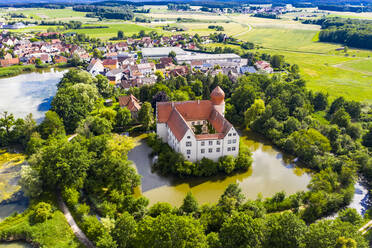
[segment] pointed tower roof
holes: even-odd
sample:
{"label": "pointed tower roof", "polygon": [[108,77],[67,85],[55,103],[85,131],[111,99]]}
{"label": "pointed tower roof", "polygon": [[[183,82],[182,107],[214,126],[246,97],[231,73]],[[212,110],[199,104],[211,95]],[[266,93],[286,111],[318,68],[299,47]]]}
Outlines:
{"label": "pointed tower roof", "polygon": [[225,92],[224,94],[224,92],[218,85],[211,93],[210,95],[212,103],[215,105],[219,105],[224,103]]}

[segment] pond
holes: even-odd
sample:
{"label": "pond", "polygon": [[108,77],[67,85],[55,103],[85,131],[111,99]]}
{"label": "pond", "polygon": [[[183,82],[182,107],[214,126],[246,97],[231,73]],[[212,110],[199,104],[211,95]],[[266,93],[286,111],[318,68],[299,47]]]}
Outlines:
{"label": "pond", "polygon": [[305,191],[311,178],[310,174],[291,163],[293,158],[284,155],[266,141],[259,136],[252,133],[245,133],[242,140],[248,145],[252,152],[253,160],[252,167],[246,172],[230,176],[219,176],[207,178],[182,180],[171,177],[165,177],[151,171],[151,159],[149,156],[152,150],[143,141],[128,154],[130,160],[134,161],[138,172],[142,177],[141,186],[142,194],[150,200],[150,205],[160,202],[168,202],[174,205],[180,206],[187,192],[191,191],[200,204],[207,203],[215,203],[230,183],[238,183],[247,199],[256,199],[259,194],[265,197],[269,197],[282,190],[288,194],[292,194],[298,191]]}
{"label": "pond", "polygon": [[0,79],[0,112],[7,111],[14,114],[17,117],[23,118],[30,113],[32,113],[35,120],[39,123],[44,117],[45,112],[50,109],[50,105],[53,97],[56,93],[57,87],[55,87],[67,70],[62,70],[51,68],[53,69],[42,70],[35,72],[20,75],[13,77]]}

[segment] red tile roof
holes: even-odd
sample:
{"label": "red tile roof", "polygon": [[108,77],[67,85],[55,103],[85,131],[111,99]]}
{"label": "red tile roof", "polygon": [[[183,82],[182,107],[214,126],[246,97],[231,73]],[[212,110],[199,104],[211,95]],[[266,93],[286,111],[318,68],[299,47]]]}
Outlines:
{"label": "red tile roof", "polygon": [[120,107],[127,107],[131,112],[135,112],[139,111],[141,107],[139,103],[139,100],[131,94],[132,95],[126,96],[119,96],[119,103]]}
{"label": "red tile roof", "polygon": [[188,126],[187,121],[202,120],[208,120],[211,125],[212,125],[216,132],[215,134],[208,134],[196,135],[196,139],[222,139],[228,133],[232,126],[224,117],[220,111],[222,110],[221,105],[215,105],[209,100],[199,100],[195,101],[173,102],[157,102],[157,123],[167,123],[168,126],[179,142],[188,130],[193,130]]}

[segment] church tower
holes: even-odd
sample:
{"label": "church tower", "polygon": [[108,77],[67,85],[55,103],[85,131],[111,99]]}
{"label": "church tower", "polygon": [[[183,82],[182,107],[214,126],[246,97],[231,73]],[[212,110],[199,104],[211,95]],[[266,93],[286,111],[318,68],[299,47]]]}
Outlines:
{"label": "church tower", "polygon": [[211,100],[212,103],[219,112],[224,116],[225,108],[225,101],[224,103],[225,94],[223,90],[218,86],[211,92],[210,96]]}

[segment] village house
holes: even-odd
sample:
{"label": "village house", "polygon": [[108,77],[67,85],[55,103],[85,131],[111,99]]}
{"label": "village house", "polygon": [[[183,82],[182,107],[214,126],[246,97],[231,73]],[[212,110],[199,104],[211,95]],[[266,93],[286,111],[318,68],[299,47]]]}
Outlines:
{"label": "village house", "polygon": [[157,135],[165,142],[169,144],[176,152],[182,153],[187,160],[194,162],[200,161],[203,157],[216,161],[221,157],[227,155],[238,156],[239,150],[239,135],[233,126],[224,118],[225,104],[224,99],[225,95],[220,87],[216,87],[212,92],[210,96],[212,100],[201,100],[178,102],[157,102],[156,111],[156,121]]}
{"label": "village house", "polygon": [[111,70],[106,73],[106,77],[109,79],[109,83],[113,85],[119,84],[120,83],[123,76],[123,71],[125,70],[118,68],[120,69],[115,69]]}
{"label": "village house", "polygon": [[104,59],[102,65],[103,63],[104,68],[106,68],[110,70],[117,69],[118,67],[118,60],[116,59]]}
{"label": "village house", "polygon": [[66,57],[58,55],[56,55],[55,57],[54,55],[53,61],[54,59],[54,63],[67,63],[67,61],[68,61]]}
{"label": "village house", "polygon": [[257,61],[255,64],[255,68],[259,71],[267,73],[273,73],[273,69],[271,68],[270,63],[269,63],[265,61]]}
{"label": "village house", "polygon": [[127,108],[131,113],[131,117],[136,120],[138,116],[138,113],[141,108],[140,101],[135,97],[131,94],[128,96],[119,96],[118,101],[119,99],[119,104],[121,108]]}
{"label": "village house", "polygon": [[87,68],[87,70],[91,75],[96,76],[99,74],[103,73],[105,68],[104,67],[102,61],[99,59],[92,59],[90,63]]}
{"label": "village house", "polygon": [[20,62],[19,58],[12,58],[8,59],[0,59],[0,65],[1,67],[5,67],[13,65],[16,65],[20,63]]}

